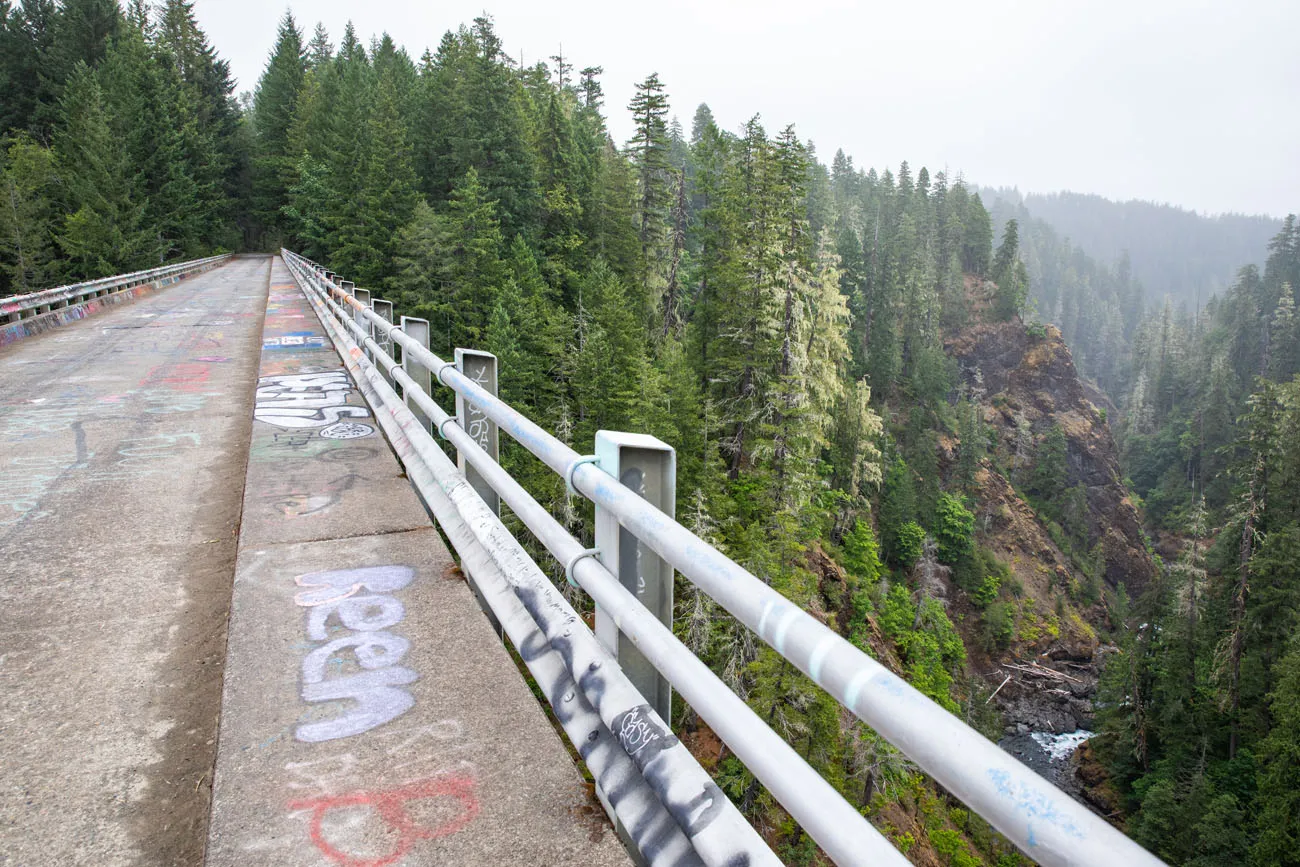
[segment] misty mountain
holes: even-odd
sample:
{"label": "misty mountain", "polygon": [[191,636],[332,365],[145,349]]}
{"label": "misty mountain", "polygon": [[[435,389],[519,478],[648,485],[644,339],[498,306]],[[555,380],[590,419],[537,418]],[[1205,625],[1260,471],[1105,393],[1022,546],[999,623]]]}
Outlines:
{"label": "misty mountain", "polygon": [[1208,216],[1175,206],[1136,200],[1116,202],[1098,195],[1067,192],[1048,194],[1023,194],[1017,189],[983,188],[980,195],[989,203],[1000,197],[1018,203],[1090,255],[1106,263],[1114,263],[1128,249],[1134,278],[1145,287],[1148,299],[1158,300],[1167,294],[1194,307],[1230,287],[1244,264],[1264,265],[1267,242],[1281,230],[1282,220],[1262,215],[1224,214]]}

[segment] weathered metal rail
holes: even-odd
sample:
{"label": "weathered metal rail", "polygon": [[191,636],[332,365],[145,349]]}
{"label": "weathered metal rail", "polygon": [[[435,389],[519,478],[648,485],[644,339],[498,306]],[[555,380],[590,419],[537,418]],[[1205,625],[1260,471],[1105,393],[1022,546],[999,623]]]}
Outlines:
{"label": "weathered metal rail", "polygon": [[148,284],[155,288],[160,288],[190,275],[216,267],[229,259],[230,253],[201,259],[171,264],[157,268],[62,286],[27,294],[0,298],[0,330],[13,331],[15,340],[20,335],[14,327],[42,317],[58,316],[61,310],[80,307],[98,299],[118,295]]}
{"label": "weathered metal rail", "polygon": [[[426,392],[432,379],[454,390],[458,398],[504,430],[597,506],[597,523],[613,521],[686,577],[1038,862],[1045,865],[1158,865],[1160,861],[664,513],[599,465],[596,456],[582,456],[499,399],[452,362],[443,361],[392,319],[391,305],[376,306],[369,295],[288,250],[284,258],[331,327],[359,377],[365,379],[408,443],[407,469],[421,461],[456,508],[453,516],[434,491],[425,498],[446,529],[468,527],[479,548],[467,547],[484,565],[485,582],[505,580],[610,732],[615,736],[706,864],[737,848],[711,845],[720,834],[703,835],[674,793],[676,767],[645,765],[626,737],[627,702],[639,701],[637,722],[664,744],[677,744],[660,715],[619,683],[617,709],[604,705],[610,657],[461,474],[449,472],[450,463],[429,434],[434,429],[457,448],[461,457],[535,535],[636,649],[666,678],[837,864],[907,863],[896,850],[673,635],[615,576],[620,567],[584,547],[493,460],[477,436],[472,436]],[[584,683],[602,664],[601,689],[588,692]],[[764,863],[772,853],[757,857],[743,844],[753,863]],[[737,831],[730,815],[718,828]],[[423,321],[406,319],[412,332]],[[400,364],[389,352],[401,349]]]}

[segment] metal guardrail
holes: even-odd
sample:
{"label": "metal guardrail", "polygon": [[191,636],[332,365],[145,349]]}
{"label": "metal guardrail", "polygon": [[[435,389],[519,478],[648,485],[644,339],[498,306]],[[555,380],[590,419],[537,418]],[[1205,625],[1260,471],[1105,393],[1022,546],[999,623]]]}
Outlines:
{"label": "metal guardrail", "polygon": [[[481,448],[480,443],[425,392],[431,379],[447,386],[565,479],[571,490],[594,501],[599,526],[603,514],[650,548],[1023,850],[1042,865],[1159,865],[1155,857],[654,506],[635,491],[504,403],[452,363],[439,358],[417,339],[373,310],[368,293],[339,282],[323,268],[285,249],[282,254],[377,408],[383,408],[403,446],[396,446],[414,481],[454,542],[466,529],[476,542],[459,551],[476,580],[491,587],[503,580],[540,629],[540,638],[524,631],[518,642],[506,618],[492,606],[521,652],[545,638],[585,697],[707,865],[738,853],[737,844],[718,846],[693,820],[700,804],[686,808],[666,762],[657,769],[627,736],[628,701],[638,701],[638,731],[680,750],[665,723],[609,666],[609,655],[431,438],[429,425],[457,448],[460,455],[499,496],[618,627],[837,864],[907,864],[891,844],[733,693],[622,585],[611,569],[576,540]],[[732,834],[752,863],[774,863],[769,849],[749,851],[752,841],[724,808],[721,828]],[[563,721],[565,694],[546,693]],[[591,675],[603,666],[599,689],[587,690]],[[680,771],[696,786],[698,768]],[[611,691],[621,697],[614,708],[605,704]],[[386,349],[401,348],[400,364]],[[424,491],[419,476],[439,490]]]}
{"label": "metal guardrail", "polygon": [[179,279],[192,273],[214,267],[230,258],[232,254],[224,254],[206,258],[168,265],[162,267],[62,286],[27,294],[0,298],[0,325],[28,320],[64,308],[76,306],[102,296],[110,295],[149,283],[163,285],[164,281],[173,282],[171,278]]}

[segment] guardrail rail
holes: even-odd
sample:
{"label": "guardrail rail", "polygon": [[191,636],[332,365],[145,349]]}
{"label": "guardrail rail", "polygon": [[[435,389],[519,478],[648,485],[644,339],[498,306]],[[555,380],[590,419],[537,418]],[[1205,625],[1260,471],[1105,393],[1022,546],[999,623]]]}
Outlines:
{"label": "guardrail rail", "polygon": [[[394,324],[392,305],[289,250],[281,255],[315,308],[408,471],[408,475],[456,549],[481,598],[522,656],[588,767],[615,822],[647,863],[656,864],[779,864],[778,859],[670,732],[662,692],[628,661],[643,658],[686,701],[837,865],[908,864],[893,845],[671,633],[669,626],[627,587],[627,563],[639,571],[656,558],[689,580],[1037,862],[1044,865],[1159,865],[1161,861],[670,517],[671,479],[664,511],[646,499],[648,486],[612,467],[611,448],[672,451],[648,437],[600,432],[596,455],[581,455],[495,396],[495,366],[489,378],[469,361],[476,353],[457,349],[457,361],[445,361],[428,350],[428,322],[404,316]],[[495,429],[506,432],[596,506],[596,549],[588,549],[499,466],[495,458]],[[597,605],[597,632],[593,633],[501,521],[491,501],[498,496]],[[455,392],[458,412],[449,414],[431,396],[435,383]],[[451,461],[432,436],[436,433],[456,447],[461,467]]]}
{"label": "guardrail rail", "polygon": [[[221,255],[167,265],[156,268],[62,286],[27,294],[0,298],[0,345],[43,330],[43,320],[59,319],[69,308],[77,309],[99,298],[110,298],[106,303],[116,303],[112,297],[148,284],[157,289],[194,274],[214,268],[231,258],[232,254]],[[47,324],[62,324],[62,319]]]}

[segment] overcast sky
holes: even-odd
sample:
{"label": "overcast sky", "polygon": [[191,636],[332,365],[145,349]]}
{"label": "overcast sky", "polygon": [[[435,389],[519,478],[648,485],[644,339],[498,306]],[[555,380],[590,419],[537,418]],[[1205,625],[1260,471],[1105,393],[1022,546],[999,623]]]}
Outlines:
{"label": "overcast sky", "polygon": [[[501,0],[487,7],[509,52],[529,64],[562,50],[575,66],[602,65],[610,126],[620,144],[630,131],[626,107],[635,83],[656,70],[668,89],[673,109],[688,130],[697,103],[708,102],[721,126],[734,130],[758,112],[771,133],[793,121],[802,138],[814,140],[824,162],[840,147],[861,167],[910,164],[963,173],[969,182],[1036,192],[1067,190],[1166,202],[1209,213],[1230,211],[1279,215],[1300,210],[1300,5],[1296,0],[1140,0],[985,2],[962,0],[892,0],[886,3],[837,0],[669,0],[648,4],[547,0]],[[231,61],[240,91],[253,89],[274,41],[277,21],[289,7],[309,37],[317,20],[325,23],[335,44],[349,18],[365,40],[386,30],[416,58],[446,32],[482,12],[482,2],[400,0],[195,0],[196,14],[219,52]]]}

